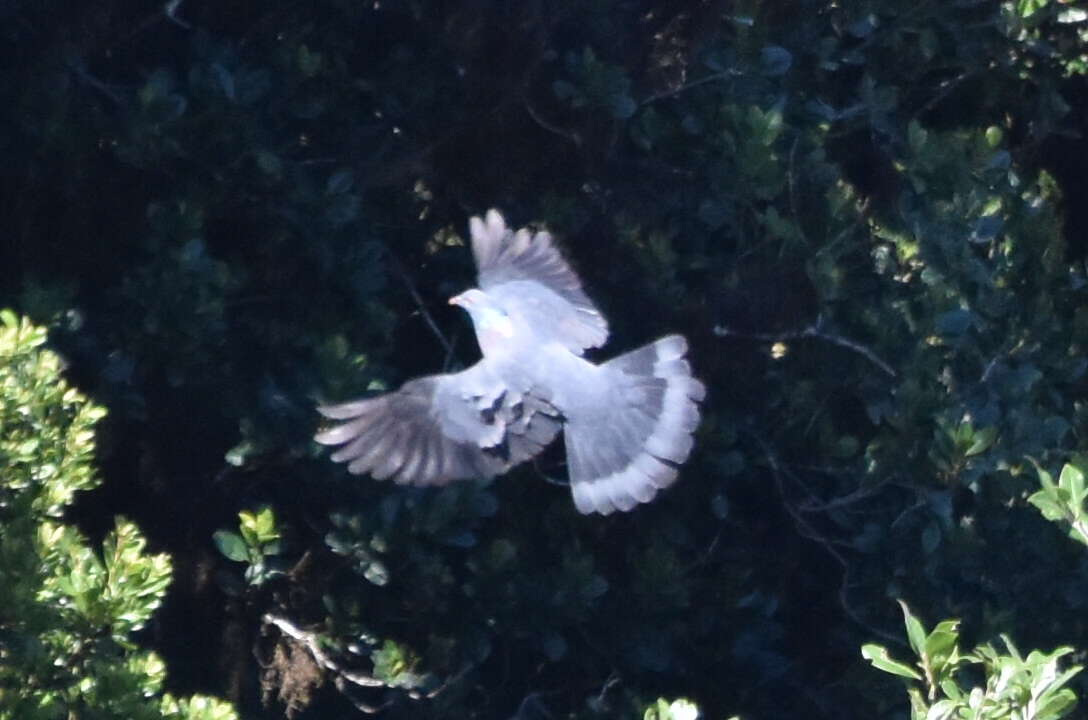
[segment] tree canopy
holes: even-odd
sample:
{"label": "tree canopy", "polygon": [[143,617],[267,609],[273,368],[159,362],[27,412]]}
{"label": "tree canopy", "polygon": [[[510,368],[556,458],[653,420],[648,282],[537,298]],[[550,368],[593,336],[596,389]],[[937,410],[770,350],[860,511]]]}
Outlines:
{"label": "tree canopy", "polygon": [[[1088,520],[1084,517],[1088,309],[1085,121],[1088,9],[1058,0],[791,2],[317,0],[307,3],[16,0],[1,7],[1,303],[7,328],[49,328],[26,352],[63,360],[63,378],[38,376],[32,403],[3,381],[0,505],[0,717],[26,717],[13,668],[48,667],[54,656],[18,654],[50,627],[72,634],[74,588],[54,584],[72,562],[101,582],[113,548],[148,588],[132,606],[108,606],[106,590],[91,591],[78,629],[96,649],[57,661],[65,683],[127,661],[164,716],[183,717],[190,702],[243,717],[543,718],[739,716],[749,718],[1007,717],[1030,701],[1038,718],[1063,717],[1088,688],[1077,670],[1088,650]],[[573,510],[559,451],[496,480],[419,490],[347,475],[314,441],[316,407],[473,362],[478,354],[469,324],[445,300],[474,282],[466,219],[490,208],[554,233],[613,331],[598,360],[675,331],[689,338],[692,368],[709,388],[694,452],[675,487],[629,515],[585,518]],[[78,448],[55,444],[58,420],[77,423]],[[101,705],[102,717],[125,717],[129,705]],[[69,717],[55,704],[40,717]]]}

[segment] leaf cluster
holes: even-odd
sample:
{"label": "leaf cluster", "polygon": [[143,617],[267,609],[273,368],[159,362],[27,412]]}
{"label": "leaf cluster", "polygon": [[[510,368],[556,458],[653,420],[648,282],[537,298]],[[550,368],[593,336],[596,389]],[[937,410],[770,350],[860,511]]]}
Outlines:
{"label": "leaf cluster", "polygon": [[1070,715],[1078,699],[1068,684],[1084,667],[1078,665],[1062,669],[1060,659],[1073,653],[1073,648],[1061,647],[1050,653],[1033,651],[1024,658],[1006,635],[1001,637],[1007,652],[1001,653],[991,644],[983,644],[966,654],[959,649],[959,622],[950,620],[943,621],[928,632],[901,600],[908,641],[918,660],[912,666],[891,658],[886,647],[869,643],[862,647],[862,655],[880,670],[915,681],[909,689],[911,701],[911,717],[915,720],[969,719],[974,720],[1055,720]]}
{"label": "leaf cluster", "polygon": [[163,691],[167,668],[156,654],[138,648],[133,635],[145,626],[160,603],[171,578],[171,562],[165,554],[147,554],[145,539],[133,523],[120,517],[99,548],[90,545],[80,532],[60,519],[76,492],[93,489],[99,482],[93,467],[95,426],[106,413],[61,379],[59,357],[43,347],[46,331],[5,309],[0,314],[0,458],[4,458],[0,486],[0,718],[39,719],[78,717],[231,720],[237,716],[229,704],[204,696],[179,699]]}

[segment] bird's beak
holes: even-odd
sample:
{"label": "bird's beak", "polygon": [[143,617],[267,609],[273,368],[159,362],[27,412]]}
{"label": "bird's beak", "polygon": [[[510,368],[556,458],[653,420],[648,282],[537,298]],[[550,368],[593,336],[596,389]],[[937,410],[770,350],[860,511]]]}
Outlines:
{"label": "bird's beak", "polygon": [[468,306],[462,294],[449,297],[448,304],[460,306],[464,308]]}

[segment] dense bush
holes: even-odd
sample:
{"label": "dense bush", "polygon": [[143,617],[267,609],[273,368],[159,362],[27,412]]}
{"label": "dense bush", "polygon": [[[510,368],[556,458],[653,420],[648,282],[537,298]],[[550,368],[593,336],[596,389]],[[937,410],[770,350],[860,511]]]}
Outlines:
{"label": "dense bush", "polygon": [[[897,717],[907,712],[907,696],[859,655],[863,643],[903,643],[894,599],[902,598],[927,618],[961,618],[972,648],[1006,634],[1024,648],[1085,647],[1086,555],[1052,520],[1079,519],[1050,476],[1085,449],[1086,308],[1083,120],[1085,11],[1072,2],[657,2],[517,3],[324,0],[301,4],[168,2],[165,12],[124,0],[79,5],[49,1],[6,5],[0,83],[5,277],[0,300],[48,325],[72,381],[111,412],[98,426],[102,487],[80,495],[68,518],[96,543],[123,513],[175,562],[176,580],[140,642],[156,648],[170,668],[171,690],[228,695],[247,717],[321,717],[380,707],[387,717],[636,717],[689,697],[710,717]],[[464,235],[467,216],[490,208],[555,229],[614,331],[605,356],[675,330],[690,338],[693,364],[710,389],[696,451],[675,489],[636,513],[604,519],[579,517],[571,505],[559,452],[496,481],[424,492],[346,476],[313,445],[314,405],[474,361],[472,333],[444,300],[473,281]]]}
{"label": "dense bush", "polygon": [[203,696],[180,700],[162,692],[166,669],[160,656],[138,648],[133,639],[159,605],[172,574],[168,556],[145,553],[146,541],[131,522],[120,517],[97,552],[76,529],[59,521],[76,493],[93,489],[99,482],[93,470],[93,427],[106,413],[60,379],[60,360],[45,348],[46,331],[4,310],[0,314],[0,476],[0,718],[19,720],[85,717],[108,718],[169,718],[197,720],[231,720],[236,717],[229,705]]}

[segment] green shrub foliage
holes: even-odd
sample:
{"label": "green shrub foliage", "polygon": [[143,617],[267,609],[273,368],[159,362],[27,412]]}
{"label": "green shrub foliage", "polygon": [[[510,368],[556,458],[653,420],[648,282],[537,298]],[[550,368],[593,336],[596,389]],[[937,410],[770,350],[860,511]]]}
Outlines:
{"label": "green shrub foliage", "polygon": [[[108,593],[111,566],[68,527],[103,536],[123,510],[180,569],[152,638],[180,691],[227,695],[249,717],[338,717],[365,710],[396,718],[629,717],[700,710],[708,717],[902,717],[910,706],[895,677],[872,671],[857,649],[885,641],[890,658],[904,655],[893,598],[903,598],[924,617],[960,619],[979,638],[1013,637],[1022,647],[1088,649],[1088,562],[1076,537],[1084,515],[1081,458],[1085,451],[1088,314],[1084,43],[1088,17],[1077,2],[825,2],[451,2],[323,0],[307,3],[70,3],[10,2],[0,11],[3,184],[0,300],[46,325],[73,382],[111,412],[99,425],[103,487],[78,495],[71,523],[55,516],[91,473],[56,467],[56,493],[4,511],[35,529],[9,533],[48,548],[59,576],[30,590],[0,582],[1,607],[36,608],[44,627],[94,617],[97,643],[132,638],[165,580],[121,523],[105,545],[151,595],[126,600]],[[312,443],[318,401],[339,400],[476,360],[471,330],[444,300],[473,282],[465,220],[495,205],[514,223],[552,228],[612,326],[611,354],[675,330],[690,338],[692,364],[709,389],[695,454],[675,487],[638,512],[604,519],[579,517],[571,505],[560,452],[494,481],[421,491],[348,476]],[[10,446],[14,458],[41,456],[33,432]],[[1078,674],[1065,687],[1083,697],[1085,679]]]}
{"label": "green shrub foliage", "polygon": [[[862,653],[877,669],[914,681],[909,689],[912,720],[935,720],[943,718],[962,718],[974,720],[1055,720],[1068,716],[1075,707],[1077,698],[1067,684],[1084,668],[1080,666],[1062,667],[1061,658],[1073,652],[1072,648],[1062,647],[1050,653],[1033,651],[1024,658],[1006,635],[1001,638],[1007,652],[1001,653],[991,644],[983,644],[970,653],[959,648],[959,622],[951,620],[943,621],[927,633],[920,620],[913,615],[905,603],[901,602],[909,644],[917,659],[913,666],[892,659],[885,647],[874,644],[863,645]],[[983,673],[981,680],[969,673],[970,668],[981,666]]]}
{"label": "green shrub foliage", "polygon": [[44,720],[79,717],[231,720],[237,716],[228,704],[206,697],[179,699],[163,692],[166,669],[159,655],[138,648],[132,635],[143,628],[159,606],[172,574],[168,555],[146,553],[146,541],[132,522],[119,517],[99,549],[91,546],[78,530],[63,522],[63,513],[77,492],[92,490],[100,483],[93,469],[95,425],[106,413],[60,379],[60,358],[42,347],[47,332],[8,310],[0,311],[0,519],[0,718]]}

